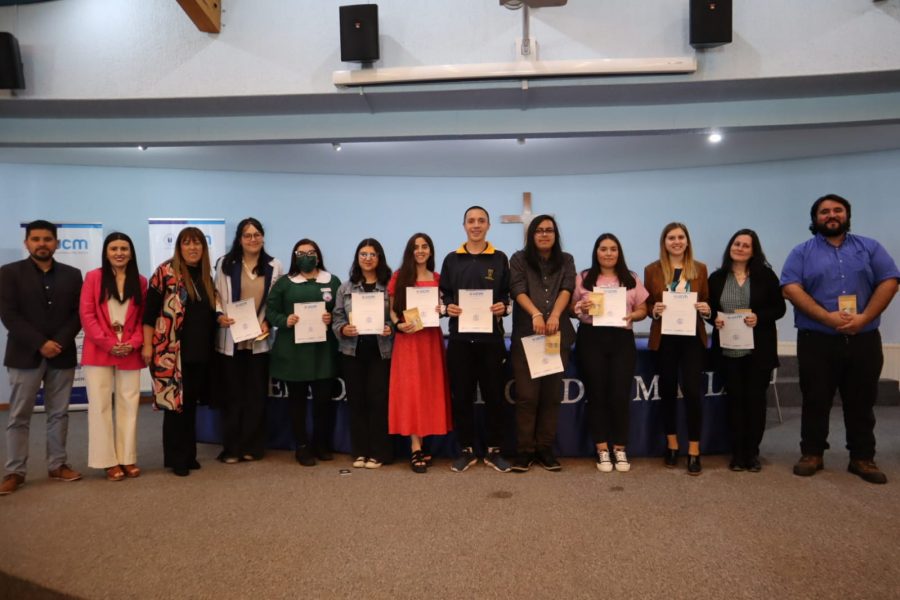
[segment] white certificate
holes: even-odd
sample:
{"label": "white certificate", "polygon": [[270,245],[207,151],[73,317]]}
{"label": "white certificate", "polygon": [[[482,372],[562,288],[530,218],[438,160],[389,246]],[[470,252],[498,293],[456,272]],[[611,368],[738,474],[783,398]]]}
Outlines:
{"label": "white certificate", "polygon": [[351,322],[357,329],[358,335],[366,335],[370,334],[379,335],[383,333],[385,324],[384,307],[384,292],[379,291],[375,292],[356,292],[351,294],[352,311]]}
{"label": "white certificate", "polygon": [[300,318],[294,326],[294,340],[295,344],[306,343],[314,343],[325,342],[327,338],[327,326],[323,320],[323,315],[326,311],[325,302],[312,302],[308,303],[294,303],[294,313]]}
{"label": "white certificate", "polygon": [[458,328],[459,333],[491,333],[493,329],[493,315],[490,308],[493,303],[493,289],[460,289],[458,296],[458,305],[462,311],[459,317]]}
{"label": "white certificate", "polygon": [[440,327],[439,321],[440,317],[436,309],[439,306],[438,287],[406,287],[406,301],[407,309],[418,308],[420,317],[424,327]]}
{"label": "white certificate", "polygon": [[717,317],[723,319],[724,325],[719,331],[719,336],[720,346],[725,349],[746,350],[754,349],[753,329],[745,324],[746,313],[719,313]]}
{"label": "white certificate", "polygon": [[225,312],[227,317],[234,320],[234,323],[229,326],[233,342],[237,343],[256,338],[262,334],[262,332],[256,311],[253,299],[248,299],[225,304]]}
{"label": "white certificate", "polygon": [[534,335],[521,338],[530,374],[533,379],[556,373],[562,372],[564,368],[562,363],[561,354],[557,353],[553,354],[547,354],[546,349],[545,335]]}
{"label": "white certificate", "polygon": [[697,302],[697,292],[674,292],[664,291],[662,297],[662,302],[666,307],[662,314],[661,333],[670,335],[695,336],[697,331],[697,312],[694,306]]}
{"label": "white certificate", "polygon": [[604,314],[600,316],[593,316],[592,326],[622,327],[626,326],[625,320],[626,312],[626,299],[627,289],[624,287],[594,287],[593,291],[597,293],[603,293],[604,297]]}

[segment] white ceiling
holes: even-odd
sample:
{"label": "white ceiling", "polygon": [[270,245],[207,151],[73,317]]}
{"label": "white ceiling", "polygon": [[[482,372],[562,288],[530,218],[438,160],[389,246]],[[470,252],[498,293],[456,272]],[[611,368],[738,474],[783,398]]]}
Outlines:
{"label": "white ceiling", "polygon": [[336,152],[330,143],[213,145],[150,147],[143,151],[135,147],[43,148],[0,147],[0,163],[216,170],[319,174],[413,176],[529,176],[582,174],[679,168],[797,159],[830,155],[900,149],[900,124],[868,124],[856,126],[830,126],[729,130],[723,131],[724,139],[718,144],[708,143],[706,132],[680,132],[582,137],[529,138],[523,144],[514,139],[440,140],[342,143],[340,152]]}

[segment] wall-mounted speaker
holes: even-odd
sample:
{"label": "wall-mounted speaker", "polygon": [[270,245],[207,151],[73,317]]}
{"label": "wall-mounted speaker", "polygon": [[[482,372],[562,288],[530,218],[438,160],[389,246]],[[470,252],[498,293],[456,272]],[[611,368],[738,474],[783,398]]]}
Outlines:
{"label": "wall-mounted speaker", "polygon": [[0,32],[0,89],[25,89],[25,81],[18,41],[13,35],[7,32]]}
{"label": "wall-mounted speaker", "polygon": [[690,0],[690,45],[696,48],[709,48],[727,44],[732,42],[732,0]]}
{"label": "wall-mounted speaker", "polygon": [[341,58],[342,62],[373,62],[378,60],[380,56],[379,51],[378,6],[374,4],[366,4],[362,5],[351,5],[339,7],[340,17]]}

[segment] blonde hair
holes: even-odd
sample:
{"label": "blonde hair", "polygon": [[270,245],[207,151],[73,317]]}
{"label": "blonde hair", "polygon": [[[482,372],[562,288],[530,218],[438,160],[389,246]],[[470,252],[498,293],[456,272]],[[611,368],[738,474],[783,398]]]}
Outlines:
{"label": "blonde hair", "polygon": [[682,267],[681,278],[688,281],[696,278],[698,273],[693,256],[691,239],[687,228],[683,223],[677,222],[671,222],[665,226],[661,233],[659,245],[660,247],[660,262],[665,282],[668,283],[674,281],[674,273],[675,269],[672,265],[667,251],[665,245],[665,239],[670,232],[676,229],[680,229],[684,231],[687,242],[687,247],[684,254]]}

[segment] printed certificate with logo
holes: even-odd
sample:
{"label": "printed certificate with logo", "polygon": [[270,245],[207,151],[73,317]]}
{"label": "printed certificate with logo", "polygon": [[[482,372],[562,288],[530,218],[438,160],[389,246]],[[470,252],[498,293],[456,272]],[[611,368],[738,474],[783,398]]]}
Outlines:
{"label": "printed certificate with logo", "polygon": [[355,292],[351,294],[352,312],[350,316],[351,324],[355,326],[359,335],[381,335],[384,330],[385,321],[384,312],[384,292],[378,291],[376,292]]}
{"label": "printed certificate with logo", "polygon": [[724,325],[719,331],[719,336],[720,346],[725,349],[743,350],[745,349],[750,350],[754,349],[753,329],[745,324],[746,313],[720,313],[716,316],[724,320]]}
{"label": "printed certificate with logo", "polygon": [[662,316],[661,330],[662,334],[671,335],[694,336],[697,330],[697,312],[695,306],[697,302],[697,292],[675,292],[663,291],[662,301],[665,306]]}
{"label": "printed certificate with logo", "polygon": [[246,299],[232,303],[225,304],[225,312],[228,318],[235,320],[229,327],[234,342],[238,343],[259,337],[262,333],[255,307],[253,299]]}
{"label": "printed certificate with logo", "polygon": [[437,287],[406,287],[406,302],[407,308],[418,308],[423,327],[440,327],[440,316],[436,309],[440,304]]}
{"label": "printed certificate with logo", "polygon": [[493,302],[493,289],[478,289],[472,290],[460,289],[458,296],[458,305],[462,311],[458,319],[458,332],[463,333],[491,333],[493,329],[493,315],[490,309]]}
{"label": "printed certificate with logo", "polygon": [[545,336],[541,335],[534,335],[521,338],[530,374],[533,379],[561,372],[564,370],[560,352],[548,353],[547,350]]}
{"label": "printed certificate with logo", "polygon": [[627,291],[625,287],[594,287],[593,293],[603,293],[603,312],[598,316],[593,316],[592,325],[595,327],[601,326],[614,327],[625,327],[626,305],[626,297]]}
{"label": "printed certificate with logo", "polygon": [[300,318],[294,326],[294,340],[295,344],[325,342],[327,338],[327,326],[323,320],[323,315],[326,311],[325,302],[311,302],[307,303],[294,303],[294,313]]}

